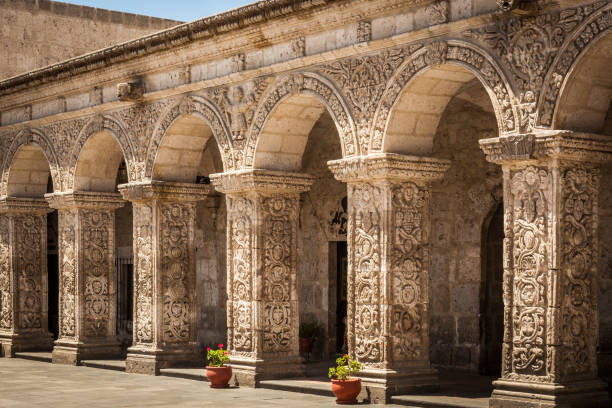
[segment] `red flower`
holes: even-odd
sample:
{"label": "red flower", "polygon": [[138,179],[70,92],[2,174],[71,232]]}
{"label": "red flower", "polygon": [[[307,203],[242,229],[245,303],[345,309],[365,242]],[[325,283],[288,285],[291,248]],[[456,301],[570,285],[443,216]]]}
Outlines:
{"label": "red flower", "polygon": [[343,357],[345,357],[345,358],[349,356],[346,354],[345,353]]}
{"label": "red flower", "polygon": [[224,351],[224,355],[227,355],[229,353],[225,352]]}
{"label": "red flower", "polygon": [[209,347],[208,346],[206,350],[209,351],[212,349]]}
{"label": "red flower", "polygon": [[219,348],[223,348],[225,346],[223,344],[219,344],[218,346]]}

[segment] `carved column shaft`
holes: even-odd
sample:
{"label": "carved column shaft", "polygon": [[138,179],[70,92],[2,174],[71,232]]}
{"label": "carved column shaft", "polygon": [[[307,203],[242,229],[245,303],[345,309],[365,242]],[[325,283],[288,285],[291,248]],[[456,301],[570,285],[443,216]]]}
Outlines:
{"label": "carved column shaft", "polygon": [[602,407],[609,403],[604,384],[597,379],[597,362],[596,349],[598,333],[597,287],[599,251],[597,239],[599,178],[598,163],[612,156],[612,144],[606,139],[592,135],[559,133],[493,139],[480,141],[489,161],[502,164],[504,176],[504,326],[502,379],[496,382],[491,407],[517,406],[568,407]]}
{"label": "carved column shaft", "polygon": [[126,371],[155,375],[159,374],[159,369],[176,365],[201,365],[201,354],[197,341],[196,313],[195,238],[196,202],[206,198],[210,190],[209,186],[192,184],[159,182],[122,184],[119,188],[125,198],[133,203],[134,218],[133,229],[134,255],[134,325],[133,344],[129,351],[126,367]]}
{"label": "carved column shaft", "polygon": [[114,262],[115,210],[125,204],[118,194],[94,192],[65,193],[49,194],[45,196],[52,207],[58,209],[59,250],[59,336],[53,351],[53,363],[78,364],[83,360],[120,355],[120,347],[116,337],[116,295]]}
{"label": "carved column shaft", "polygon": [[23,198],[5,197],[0,200],[0,343],[0,356],[13,357],[15,352],[31,350],[47,350],[51,348],[52,338],[48,330],[47,233],[47,223],[46,214],[51,211],[44,200]]}
{"label": "carved column shaft", "polygon": [[348,231],[349,268],[348,281],[348,343],[350,355],[364,364],[365,383],[373,402],[387,402],[390,395],[406,391],[414,387],[437,386],[437,375],[429,363],[429,250],[431,182],[442,177],[449,166],[448,161],[391,154],[378,154],[365,157],[328,162],[337,179],[348,183],[349,218]]}
{"label": "carved column shaft", "polygon": [[300,193],[306,191],[313,181],[308,175],[254,170],[246,172],[213,175],[213,181],[217,189],[227,194],[228,220],[227,266],[228,270],[228,347],[236,375],[240,384],[256,386],[260,379],[303,374],[303,368],[298,348],[299,309],[298,305],[297,262],[297,233],[299,218]]}

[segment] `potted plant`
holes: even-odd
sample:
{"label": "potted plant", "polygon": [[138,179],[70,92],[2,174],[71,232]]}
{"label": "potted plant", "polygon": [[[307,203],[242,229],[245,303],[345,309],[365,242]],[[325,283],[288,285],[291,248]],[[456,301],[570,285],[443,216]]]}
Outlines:
{"label": "potted plant", "polygon": [[207,349],[208,366],[206,366],[206,375],[210,383],[210,388],[227,388],[229,385],[229,381],[232,375],[232,368],[228,364],[226,367],[225,363],[229,363],[230,359],[229,359],[227,351],[223,349],[224,345],[219,343],[217,350],[212,350],[209,346]]}
{"label": "potted plant", "polygon": [[357,373],[361,370],[362,366],[358,361],[352,359],[346,354],[336,360],[337,366],[329,369],[329,376],[332,380],[332,391],[336,397],[336,404],[353,404],[357,403],[357,397],[361,390],[361,379],[357,378],[351,378],[351,376]]}
{"label": "potted plant", "polygon": [[313,344],[319,336],[321,328],[315,321],[311,323],[301,323],[299,330],[299,338],[300,336],[299,348],[301,353],[311,353]]}

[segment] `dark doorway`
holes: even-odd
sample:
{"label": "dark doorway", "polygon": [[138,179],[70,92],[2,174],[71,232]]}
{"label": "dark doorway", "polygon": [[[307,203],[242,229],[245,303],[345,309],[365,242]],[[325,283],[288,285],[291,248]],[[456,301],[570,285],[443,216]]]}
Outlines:
{"label": "dark doorway", "polygon": [[503,332],[504,328],[503,303],[503,261],[504,217],[503,204],[499,203],[486,229],[483,232],[483,295],[481,307],[482,314],[481,323],[481,345],[483,349],[481,367],[482,374],[492,376],[499,376],[501,372]]}
{"label": "dark doorway", "polygon": [[336,258],[337,262],[336,269],[337,273],[336,278],[336,300],[336,353],[347,353],[346,323],[347,313],[347,284],[348,262],[347,243],[341,241],[336,243]]}
{"label": "dark doorway", "polygon": [[117,254],[115,258],[115,267],[117,283],[117,336],[123,348],[126,349],[132,345],[133,325],[133,256],[120,256]]}
{"label": "dark doorway", "polygon": [[48,330],[53,335],[53,339],[57,339],[59,335],[59,268],[58,245],[58,211],[53,211],[47,215],[47,269],[48,275],[47,279],[48,283]]}

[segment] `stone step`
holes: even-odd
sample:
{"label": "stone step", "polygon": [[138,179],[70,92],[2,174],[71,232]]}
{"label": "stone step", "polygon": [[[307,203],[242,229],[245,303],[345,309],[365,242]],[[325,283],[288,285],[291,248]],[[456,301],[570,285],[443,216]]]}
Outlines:
{"label": "stone step", "polygon": [[126,368],[125,360],[81,360],[81,365],[92,368],[106,369],[109,370],[122,371],[124,372]]}
{"label": "stone step", "polygon": [[52,353],[50,352],[18,352],[16,353],[15,354],[15,358],[18,358],[30,360],[51,363],[52,361]]}
{"label": "stone step", "polygon": [[488,408],[489,404],[488,398],[469,398],[440,395],[429,395],[425,396],[421,395],[400,395],[391,397],[391,402],[394,404],[408,406],[414,408]]}
{"label": "stone step", "polygon": [[199,381],[208,381],[206,377],[205,368],[166,368],[160,370],[160,375],[165,376],[178,378],[189,379]]}
{"label": "stone step", "polygon": [[331,385],[329,380],[324,378],[316,377],[314,378],[298,378],[288,379],[266,380],[260,382],[261,389],[262,388],[310,394],[333,397],[334,396],[331,390]]}

